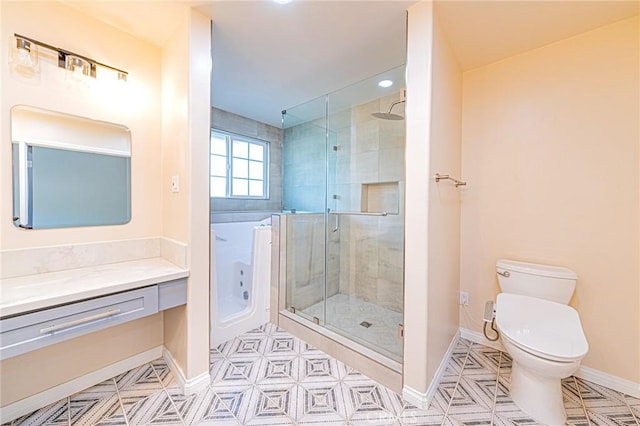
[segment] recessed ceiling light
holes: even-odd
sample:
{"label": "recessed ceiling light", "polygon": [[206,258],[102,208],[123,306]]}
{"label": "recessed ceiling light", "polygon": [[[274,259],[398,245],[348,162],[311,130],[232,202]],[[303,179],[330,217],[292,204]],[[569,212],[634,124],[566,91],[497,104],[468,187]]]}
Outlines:
{"label": "recessed ceiling light", "polygon": [[380,87],[387,88],[393,85],[393,81],[389,80],[383,80],[378,83],[378,84]]}
{"label": "recessed ceiling light", "polygon": [[275,2],[279,4],[287,4],[291,2],[293,0],[272,0]]}

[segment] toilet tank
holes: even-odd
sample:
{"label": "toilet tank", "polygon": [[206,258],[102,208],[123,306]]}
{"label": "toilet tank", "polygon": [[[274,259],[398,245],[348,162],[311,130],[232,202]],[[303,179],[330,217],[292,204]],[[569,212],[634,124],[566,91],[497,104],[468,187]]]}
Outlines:
{"label": "toilet tank", "polygon": [[577,278],[577,274],[568,268],[503,259],[499,259],[496,263],[499,284],[501,288],[502,292],[529,296],[552,301],[563,304],[567,304],[571,298],[575,288]]}

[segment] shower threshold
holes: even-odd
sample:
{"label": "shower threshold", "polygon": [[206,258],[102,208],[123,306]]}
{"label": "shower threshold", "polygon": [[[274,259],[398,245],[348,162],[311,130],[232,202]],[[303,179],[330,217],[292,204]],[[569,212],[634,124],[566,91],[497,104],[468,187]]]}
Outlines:
{"label": "shower threshold", "polygon": [[[281,310],[279,314],[327,338],[336,342],[343,346],[352,350],[375,362],[384,366],[398,374],[402,375],[402,364],[396,360],[382,353],[378,350],[371,349],[368,345],[361,344],[357,339],[335,331],[335,327],[315,324],[311,319],[305,316],[292,313],[287,310]],[[305,340],[304,336],[300,336],[301,339]]]}

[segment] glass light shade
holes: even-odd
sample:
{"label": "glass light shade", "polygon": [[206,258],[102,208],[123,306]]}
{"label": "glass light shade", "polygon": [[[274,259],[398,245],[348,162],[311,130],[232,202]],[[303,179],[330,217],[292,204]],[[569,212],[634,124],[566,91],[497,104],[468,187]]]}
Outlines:
{"label": "glass light shade", "polygon": [[12,47],[10,51],[10,67],[12,72],[23,77],[30,78],[37,76],[39,73],[38,46],[33,43],[25,39],[17,37],[12,37]]}
{"label": "glass light shade", "polygon": [[67,55],[65,59],[65,63],[66,75],[67,80],[81,84],[88,85],[91,73],[91,64],[84,59],[73,55]]}

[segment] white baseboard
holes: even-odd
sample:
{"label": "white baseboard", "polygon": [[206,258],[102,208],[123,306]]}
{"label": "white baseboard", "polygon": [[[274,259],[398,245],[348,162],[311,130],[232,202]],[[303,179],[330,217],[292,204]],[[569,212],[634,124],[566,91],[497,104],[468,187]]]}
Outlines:
{"label": "white baseboard", "polygon": [[5,406],[0,411],[0,425],[10,421],[81,391],[127,371],[154,360],[162,356],[162,346],[158,346],[144,352],[125,359],[77,378]]}
{"label": "white baseboard", "polygon": [[417,407],[426,410],[429,406],[438,388],[438,386],[446,370],[447,365],[460,338],[460,330],[457,331],[452,340],[438,367],[430,384],[425,393],[420,392],[406,385],[403,387],[402,394],[403,398]]}
{"label": "white baseboard", "polygon": [[[638,383],[622,378],[582,365],[574,375],[580,378],[631,396],[636,398],[640,398],[640,383]],[[499,340],[494,342],[490,341],[481,333],[463,328],[459,328],[461,337],[470,341],[484,345],[505,352],[504,346]]]}
{"label": "white baseboard", "polygon": [[423,393],[416,390],[404,384],[402,391],[402,396],[404,400],[408,402],[421,409],[427,409],[431,401],[427,398],[427,392]]}
{"label": "white baseboard", "polygon": [[191,379],[187,379],[184,373],[171,354],[165,347],[163,350],[163,357],[176,379],[176,380],[184,395],[191,395],[198,392],[208,386],[211,381],[210,373],[207,371]]}
{"label": "white baseboard", "polygon": [[597,384],[617,391],[636,398],[640,398],[640,383],[638,383],[622,378],[585,366],[581,366],[574,375],[580,378]]}

